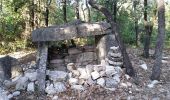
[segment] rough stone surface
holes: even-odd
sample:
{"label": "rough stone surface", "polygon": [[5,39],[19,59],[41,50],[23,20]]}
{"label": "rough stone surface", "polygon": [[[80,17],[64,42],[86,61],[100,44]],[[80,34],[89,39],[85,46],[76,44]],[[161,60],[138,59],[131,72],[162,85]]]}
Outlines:
{"label": "rough stone surface", "polygon": [[60,82],[56,82],[55,84],[54,82],[54,87],[57,92],[60,93],[58,92],[62,92],[66,91],[66,87],[65,87],[64,83]]}
{"label": "rough stone surface", "polygon": [[95,71],[91,73],[92,79],[94,80],[100,77],[100,74],[96,71]]}
{"label": "rough stone surface", "polygon": [[37,72],[29,72],[31,73],[27,72],[29,73],[25,73],[25,77],[26,77],[31,81],[33,82],[34,81],[37,79]]}
{"label": "rough stone surface", "polygon": [[106,75],[111,76],[115,74],[116,74],[116,72],[113,66],[111,66],[107,65],[106,68]]}
{"label": "rough stone surface", "polygon": [[76,70],[76,67],[74,63],[71,63],[67,64],[67,70],[72,71],[72,70]]}
{"label": "rough stone surface", "polygon": [[[7,96],[8,98],[9,99],[13,98],[13,94],[10,94]],[[1,100],[1,99],[0,98],[0,100]]]}
{"label": "rough stone surface", "polygon": [[117,87],[118,83],[116,80],[110,77],[111,78],[107,78],[105,79],[106,81],[106,87],[109,88],[113,88]]}
{"label": "rough stone surface", "polygon": [[70,78],[69,80],[69,84],[73,85],[74,84],[78,84],[78,79],[74,78]]}
{"label": "rough stone surface", "polygon": [[12,95],[15,97],[15,96],[19,96],[20,95],[20,91],[15,91],[15,93],[14,91]]}
{"label": "rough stone surface", "polygon": [[57,93],[56,89],[55,89],[53,84],[50,84],[49,86],[48,84],[45,90],[46,93],[51,95]]}
{"label": "rough stone surface", "polygon": [[53,81],[65,81],[67,76],[67,73],[63,71],[50,71],[49,74],[49,78]]}
{"label": "rough stone surface", "polygon": [[105,86],[105,79],[104,78],[100,78],[98,79],[97,80],[97,84],[103,86]]}
{"label": "rough stone surface", "polygon": [[35,89],[34,82],[32,82],[28,84],[27,89],[28,92],[34,92]]}
{"label": "rough stone surface", "polygon": [[82,53],[78,55],[76,62],[83,62],[96,60],[97,58],[96,54],[93,52],[84,52],[86,53]]}
{"label": "rough stone surface", "polygon": [[90,77],[87,73],[85,68],[79,68],[77,69],[80,73],[80,74],[79,78],[86,79],[88,79]]}
{"label": "rough stone surface", "polygon": [[76,70],[72,70],[72,76],[76,78],[78,78],[80,75],[80,71]]}
{"label": "rough stone surface", "polygon": [[18,90],[25,90],[27,86],[28,82],[28,78],[26,77],[21,77],[17,82],[15,89]]}

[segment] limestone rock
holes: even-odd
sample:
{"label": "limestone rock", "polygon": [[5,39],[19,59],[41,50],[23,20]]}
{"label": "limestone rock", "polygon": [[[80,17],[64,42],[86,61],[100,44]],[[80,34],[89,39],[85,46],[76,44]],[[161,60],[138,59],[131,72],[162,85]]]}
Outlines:
{"label": "limestone rock", "polygon": [[100,76],[99,72],[95,71],[91,73],[92,79],[94,80],[100,77]]}
{"label": "limestone rock", "polygon": [[99,73],[101,77],[105,77],[106,75],[106,71],[100,71]]}
{"label": "limestone rock", "polygon": [[15,96],[19,96],[20,95],[20,91],[15,91],[15,93],[14,91],[12,95]]}
{"label": "limestone rock", "polygon": [[13,81],[5,80],[3,83],[6,88],[15,87],[15,86],[17,83],[17,81],[11,82]]}
{"label": "limestone rock", "polygon": [[72,70],[72,76],[76,78],[78,78],[80,75],[80,71],[76,70]]}
{"label": "limestone rock", "polygon": [[106,81],[106,87],[109,88],[113,88],[117,87],[118,83],[116,80],[111,77],[105,79]]}
{"label": "limestone rock", "polygon": [[95,65],[94,67],[94,71],[95,71],[99,72],[103,70],[103,66],[99,65]]}
{"label": "limestone rock", "polygon": [[55,82],[54,85],[55,90],[59,93],[59,92],[63,92],[66,91],[66,87],[65,87],[64,83],[60,82]]}
{"label": "limestone rock", "polygon": [[112,57],[118,58],[122,56],[121,53],[117,53],[109,52],[108,55]]}
{"label": "limestone rock", "polygon": [[48,77],[49,75],[50,80],[55,81],[65,81],[67,77],[67,73],[63,71],[50,71]]}
{"label": "limestone rock", "polygon": [[[8,98],[9,99],[13,98],[13,94],[10,94],[7,96]],[[1,99],[0,98],[0,100],[1,100]]]}
{"label": "limestone rock", "polygon": [[83,85],[85,83],[85,79],[79,79],[78,82],[79,85]]}
{"label": "limestone rock", "polygon": [[72,71],[72,70],[76,70],[77,69],[74,63],[71,63],[67,64],[67,70]]}
{"label": "limestone rock", "polygon": [[28,92],[34,92],[35,88],[34,86],[34,82],[32,82],[28,84],[27,89]]}
{"label": "limestone rock", "polygon": [[51,84],[47,86],[45,90],[46,93],[52,95],[56,93],[57,93],[56,89],[55,89],[53,84]]}
{"label": "limestone rock", "polygon": [[80,73],[80,74],[79,78],[82,79],[80,78],[84,79],[88,79],[90,77],[87,73],[85,68],[79,68],[77,69]]}
{"label": "limestone rock", "polygon": [[115,74],[116,74],[116,72],[113,66],[108,66],[110,65],[106,66],[106,74],[107,76],[111,76]]}
{"label": "limestone rock", "polygon": [[94,70],[93,71],[94,66],[92,65],[86,65],[86,71],[88,75],[92,75],[91,74]]}
{"label": "limestone rock", "polygon": [[25,90],[27,86],[28,82],[28,78],[26,77],[21,77],[17,82],[15,89],[18,90]]}
{"label": "limestone rock", "polygon": [[102,85],[100,86],[105,86],[105,79],[104,78],[101,78],[97,79],[97,84]]}
{"label": "limestone rock", "polygon": [[92,85],[96,84],[96,81],[94,80],[92,80],[91,76],[88,80],[87,78],[87,82],[86,80],[87,84]]}
{"label": "limestone rock", "polygon": [[78,84],[78,79],[74,78],[70,78],[69,80],[69,84],[73,85],[74,84]]}

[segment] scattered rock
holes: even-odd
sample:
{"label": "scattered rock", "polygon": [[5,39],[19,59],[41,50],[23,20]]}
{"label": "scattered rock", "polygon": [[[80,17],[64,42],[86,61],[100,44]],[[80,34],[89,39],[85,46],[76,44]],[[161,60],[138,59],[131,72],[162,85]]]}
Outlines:
{"label": "scattered rock", "polygon": [[91,73],[92,79],[94,80],[100,77],[100,74],[96,71],[95,71]]}
{"label": "scattered rock", "polygon": [[35,88],[34,86],[34,82],[32,82],[28,84],[27,89],[28,92],[34,92]]}
{"label": "scattered rock", "polygon": [[56,82],[55,84],[54,82],[54,87],[56,91],[56,92],[60,93],[58,92],[62,92],[66,91],[66,87],[65,87],[64,83],[60,82]]}
{"label": "scattered rock", "polygon": [[158,80],[153,80],[151,83],[151,84],[146,85],[150,88],[153,88],[159,81]]}
{"label": "scattered rock", "polygon": [[15,96],[19,96],[20,95],[20,91],[15,91],[15,93],[14,91],[12,95],[15,97]]}

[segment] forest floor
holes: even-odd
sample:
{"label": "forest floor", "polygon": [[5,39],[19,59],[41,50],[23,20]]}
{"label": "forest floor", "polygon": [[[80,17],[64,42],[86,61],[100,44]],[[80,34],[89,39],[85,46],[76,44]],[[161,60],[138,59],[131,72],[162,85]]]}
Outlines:
{"label": "forest floor", "polygon": [[[56,94],[57,100],[170,100],[170,50],[168,49],[164,50],[163,55],[164,57],[168,57],[163,61],[161,77],[160,80],[154,87],[150,88],[148,86],[151,82],[150,78],[149,80],[151,74],[153,65],[154,63],[154,59],[151,57],[147,59],[146,59],[141,56],[142,52],[142,49],[136,49],[130,48],[127,50],[128,52],[134,68],[137,73],[138,81],[139,79],[139,84],[135,84],[134,80],[130,78],[128,79],[125,74],[121,79],[120,85],[119,85],[115,91],[110,91],[98,86],[91,86],[87,89],[84,91],[77,91],[69,89],[66,92],[62,93]],[[35,93],[34,97],[32,94],[22,93],[22,96],[18,97],[18,99],[16,100],[37,100],[37,94]],[[139,66],[142,64],[146,64],[147,66],[147,70],[145,70]],[[49,97],[43,96],[44,97],[38,99],[45,100],[50,100]],[[153,50],[152,49],[150,53],[153,54]]]}

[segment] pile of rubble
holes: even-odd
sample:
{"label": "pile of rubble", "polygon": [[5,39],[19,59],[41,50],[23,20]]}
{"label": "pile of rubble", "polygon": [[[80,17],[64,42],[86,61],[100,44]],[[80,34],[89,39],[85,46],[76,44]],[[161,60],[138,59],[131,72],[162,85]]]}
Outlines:
{"label": "pile of rubble", "polygon": [[[120,82],[120,76],[121,78],[123,72],[121,68],[123,60],[122,61],[122,56],[120,52],[118,47],[111,47],[106,59],[101,61],[101,64],[97,65],[87,65],[84,67],[77,66],[76,64],[72,63],[67,64],[67,71],[51,70],[50,69],[46,70],[46,77],[47,75],[46,82],[46,87],[45,91],[47,95],[52,96],[56,94],[57,93],[63,92],[67,90],[67,86],[74,90],[78,90],[82,91],[86,90],[86,88],[91,86],[98,85],[106,89],[112,90],[116,89]],[[34,62],[27,64],[26,67],[22,66],[23,70],[22,68],[23,73],[12,73],[13,78],[11,81],[7,80],[5,80],[3,84],[4,84],[6,88],[16,87],[15,88],[15,89],[11,91],[6,92],[6,95],[9,99],[19,95],[20,95],[20,91],[23,91],[32,92],[36,91],[36,86],[38,85],[37,76],[37,72],[35,62],[33,63]],[[8,99],[4,99],[7,100],[9,100]]]}

